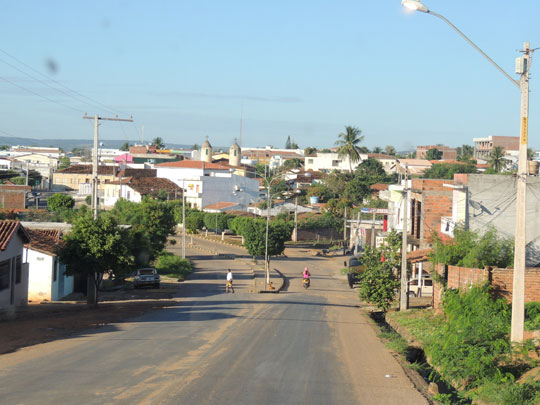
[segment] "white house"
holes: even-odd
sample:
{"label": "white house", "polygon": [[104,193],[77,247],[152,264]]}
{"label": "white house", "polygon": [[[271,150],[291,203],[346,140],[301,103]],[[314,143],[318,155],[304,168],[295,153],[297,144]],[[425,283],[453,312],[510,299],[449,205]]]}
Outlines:
{"label": "white house", "polygon": [[74,282],[73,276],[69,276],[65,274],[65,266],[60,261],[57,255],[57,249],[61,243],[61,231],[57,230],[47,230],[27,229],[30,236],[30,243],[25,244],[24,254],[29,266],[28,296],[28,300],[33,302],[50,301],[58,300],[68,295],[73,292]]}
{"label": "white house", "polygon": [[19,221],[0,221],[0,310],[5,309],[11,309],[17,306],[26,305],[28,300],[28,264],[23,261],[23,245],[30,241],[29,235]]}
{"label": "white house", "polygon": [[240,204],[241,210],[246,210],[248,205],[259,200],[259,183],[257,180],[232,173],[230,168],[217,164],[200,161],[180,161],[178,162],[166,162],[155,165],[157,172],[157,177],[169,179],[185,191],[185,197],[187,202],[191,207],[201,209],[210,205],[222,202],[228,202]]}
{"label": "white house", "polygon": [[350,171],[351,167],[353,171],[356,170],[357,166],[361,163],[362,159],[359,160],[351,165],[349,163],[350,159],[347,157],[339,157],[339,154],[333,152],[325,153],[317,152],[316,154],[305,157],[305,162],[304,166],[305,170],[310,170],[323,172],[328,173],[334,170],[343,171]]}
{"label": "white house", "polygon": [[126,177],[113,182],[108,182],[103,185],[103,207],[112,207],[121,198],[133,202],[141,202],[144,196],[148,195],[156,197],[163,192],[167,193],[167,200],[174,200],[182,198],[182,189],[177,185],[168,179],[164,178],[150,177]]}

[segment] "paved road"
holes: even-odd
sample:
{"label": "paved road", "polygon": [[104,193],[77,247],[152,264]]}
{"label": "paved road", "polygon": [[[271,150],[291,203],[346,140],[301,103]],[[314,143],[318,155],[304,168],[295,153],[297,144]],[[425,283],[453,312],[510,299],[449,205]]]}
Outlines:
{"label": "paved road", "polygon": [[[339,263],[315,257],[304,258],[307,252],[290,252],[290,257],[273,261],[272,265],[280,269],[291,281],[281,294],[253,294],[248,292],[251,285],[251,264],[248,258],[224,259],[204,253],[213,249],[221,253],[246,254],[240,249],[196,241],[197,249],[188,247],[187,252],[195,261],[198,270],[185,286],[178,305],[148,314],[125,323],[106,326],[72,338],[31,347],[0,357],[0,396],[2,404],[115,404],[119,403],[204,404],[420,404],[428,403],[413,387],[401,368],[376,337],[373,327],[357,307],[358,300],[339,272]],[[235,276],[236,294],[224,294],[225,268],[231,268]],[[313,275],[312,288],[306,291],[301,288],[300,272],[307,263]]]}

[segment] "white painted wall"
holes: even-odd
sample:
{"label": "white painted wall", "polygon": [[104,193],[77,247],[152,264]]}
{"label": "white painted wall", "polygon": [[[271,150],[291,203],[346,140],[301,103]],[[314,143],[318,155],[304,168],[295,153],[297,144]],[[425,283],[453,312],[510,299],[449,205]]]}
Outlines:
{"label": "white painted wall", "polygon": [[[28,261],[29,267],[28,300],[35,302],[58,300],[73,292],[73,277],[64,275],[65,266],[59,263],[59,260],[54,256],[30,249],[25,248],[25,255]],[[56,282],[54,279],[54,272],[56,268]]]}
{"label": "white painted wall", "polygon": [[[317,152],[317,156],[309,156],[305,157],[305,170],[311,170],[325,172],[330,172],[334,170],[346,171],[350,171],[349,158],[347,157],[340,158],[338,153],[323,153]],[[362,161],[362,156],[361,159],[353,164],[352,165],[353,172]]]}
{"label": "white painted wall", "polygon": [[[25,264],[25,258],[23,254],[23,242],[19,235],[15,235],[8,245],[5,251],[0,251],[0,261],[9,260],[14,258],[18,255],[22,255],[21,283],[12,284],[10,278],[10,287],[0,291],[0,308],[9,308],[14,306],[27,305],[28,287],[28,265]],[[11,267],[10,277],[14,279],[15,275],[15,260],[12,260]],[[14,285],[14,302],[11,304],[12,285]]]}

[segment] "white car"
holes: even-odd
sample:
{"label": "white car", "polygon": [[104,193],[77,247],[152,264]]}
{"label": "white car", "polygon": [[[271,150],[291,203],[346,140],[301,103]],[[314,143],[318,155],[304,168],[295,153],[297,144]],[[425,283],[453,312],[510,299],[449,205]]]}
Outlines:
{"label": "white car", "polygon": [[137,270],[135,275],[133,284],[134,288],[138,288],[142,286],[150,286],[156,288],[160,288],[160,276],[155,268],[142,268]]}
{"label": "white car", "polygon": [[415,278],[408,281],[408,292],[409,296],[419,297],[422,296],[433,296],[433,281],[429,274],[427,274],[422,276],[421,281],[421,285],[419,289],[418,284],[418,278]]}

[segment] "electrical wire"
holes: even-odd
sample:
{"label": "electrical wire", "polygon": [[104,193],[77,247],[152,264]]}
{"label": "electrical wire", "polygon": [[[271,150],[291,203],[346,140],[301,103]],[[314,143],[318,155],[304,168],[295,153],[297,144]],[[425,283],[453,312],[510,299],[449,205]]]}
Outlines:
{"label": "electrical wire", "polygon": [[[3,50],[0,48],[0,52],[4,54],[25,67],[38,74],[42,77],[69,91],[71,94],[50,85],[42,80],[38,79],[30,74],[2,59],[0,59],[2,62],[33,79],[57,91],[74,99],[79,98],[83,103],[93,107],[99,107],[113,114],[118,114],[129,115],[127,113],[111,108],[104,104],[83,94],[72,89],[29,65]],[[82,101],[81,99],[89,100],[87,101]]]}

